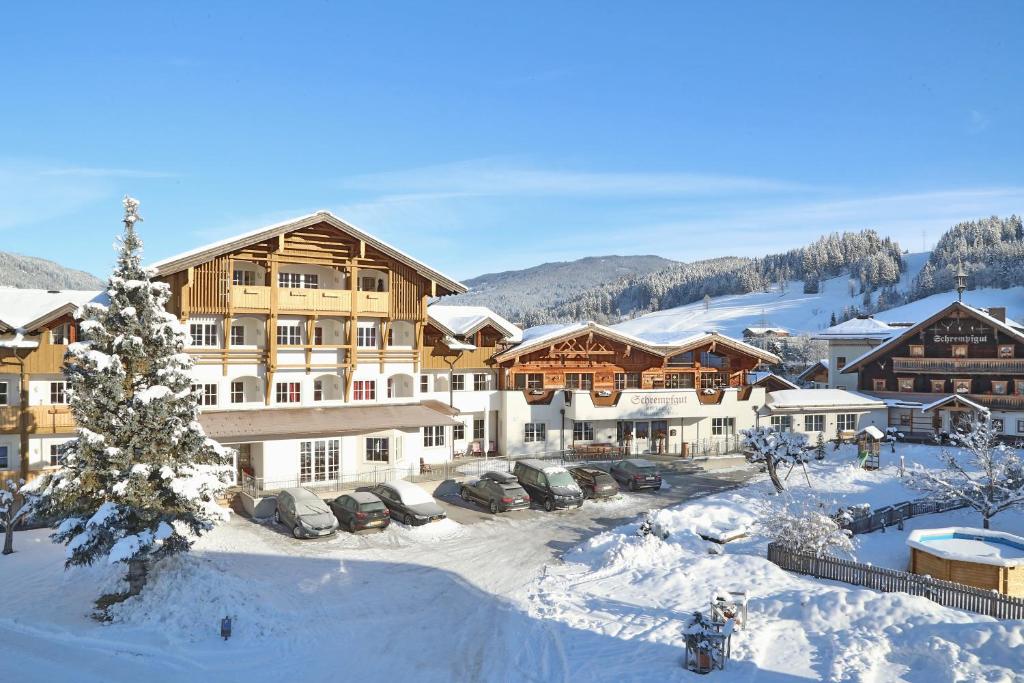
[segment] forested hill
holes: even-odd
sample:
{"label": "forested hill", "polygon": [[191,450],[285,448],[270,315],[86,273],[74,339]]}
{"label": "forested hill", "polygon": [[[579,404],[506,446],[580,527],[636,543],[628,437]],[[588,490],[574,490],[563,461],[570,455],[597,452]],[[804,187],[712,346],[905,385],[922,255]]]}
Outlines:
{"label": "forested hill", "polygon": [[104,283],[88,272],[67,268],[55,262],[40,258],[9,253],[0,252],[0,286],[4,286],[28,289],[67,289],[90,290],[103,289]]}
{"label": "forested hill", "polygon": [[[552,291],[543,281],[534,281],[534,269],[477,278],[466,283],[475,290],[454,299],[486,305],[525,326],[561,321],[590,319],[602,322],[613,322],[643,313],[679,306],[709,297],[766,291],[774,285],[786,286],[789,281],[800,280],[807,291],[816,291],[819,281],[848,273],[857,293],[870,292],[877,299],[899,282],[903,266],[899,244],[870,230],[827,235],[804,247],[759,258],[725,257],[687,263],[666,262],[660,267],[613,278],[596,277],[585,265],[590,259],[573,262],[588,274],[587,282],[576,282],[570,287],[561,279],[572,277],[574,272],[553,271]],[[523,286],[545,295],[531,297],[523,295]],[[516,283],[512,289],[506,289],[506,282]],[[564,264],[547,264],[540,269]]]}
{"label": "forested hill", "polygon": [[968,276],[969,289],[988,288],[1005,288],[1024,285],[1024,224],[1016,214],[1004,219],[994,216],[984,219],[957,224],[944,233],[934,248],[928,261],[915,279],[910,295],[911,301],[951,289],[955,273],[961,265]]}
{"label": "forested hill", "polygon": [[595,287],[627,278],[640,276],[669,267],[677,262],[653,255],[624,256],[611,255],[583,258],[575,261],[546,263],[526,269],[485,274],[464,281],[471,289],[466,294],[444,298],[444,304],[467,304],[487,306],[513,320],[534,320],[539,312],[547,311]]}

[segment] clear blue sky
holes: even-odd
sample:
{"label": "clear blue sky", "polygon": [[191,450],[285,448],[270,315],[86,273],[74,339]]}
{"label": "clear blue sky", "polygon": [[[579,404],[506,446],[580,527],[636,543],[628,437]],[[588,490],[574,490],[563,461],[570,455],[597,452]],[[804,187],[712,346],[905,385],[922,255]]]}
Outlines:
{"label": "clear blue sky", "polygon": [[826,231],[875,227],[915,251],[955,221],[1024,210],[1024,61],[1021,57],[1024,3],[823,3],[502,3],[347,3],[15,3],[0,10],[0,250],[44,256],[106,276],[124,192],[140,198],[149,261],[315,209],[328,209],[455,277],[601,253],[653,253],[684,260],[729,254],[757,255],[796,246]]}

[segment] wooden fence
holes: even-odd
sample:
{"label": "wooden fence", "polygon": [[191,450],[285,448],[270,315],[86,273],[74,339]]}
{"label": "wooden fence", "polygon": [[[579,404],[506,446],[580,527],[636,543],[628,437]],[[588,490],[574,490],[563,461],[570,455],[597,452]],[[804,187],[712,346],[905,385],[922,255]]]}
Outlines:
{"label": "wooden fence", "polygon": [[993,590],[987,590],[907,572],[883,568],[830,556],[816,556],[797,552],[772,542],[768,547],[768,559],[783,569],[824,579],[834,580],[861,586],[884,592],[902,592],[927,598],[943,606],[975,612],[999,619],[1024,619],[1024,599],[1005,595]]}
{"label": "wooden fence", "polygon": [[897,525],[902,521],[919,515],[939,513],[967,507],[966,503],[961,500],[939,500],[921,499],[913,501],[906,501],[880,508],[865,516],[856,518],[842,526],[847,529],[853,534],[860,534],[873,532],[889,526]]}

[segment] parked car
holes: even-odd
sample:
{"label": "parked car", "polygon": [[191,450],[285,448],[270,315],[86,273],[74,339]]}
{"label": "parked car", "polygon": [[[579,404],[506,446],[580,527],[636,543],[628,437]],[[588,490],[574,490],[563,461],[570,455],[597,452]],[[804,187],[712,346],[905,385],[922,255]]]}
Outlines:
{"label": "parked car", "polygon": [[583,503],[583,494],[580,488],[569,472],[564,467],[549,464],[537,459],[524,459],[516,462],[513,472],[520,484],[528,493],[533,500],[539,502],[549,512],[557,508],[581,507]]}
{"label": "parked car", "polygon": [[295,538],[310,538],[331,535],[338,529],[338,522],[327,503],[308,489],[297,487],[283,490],[277,494],[275,517],[275,521],[291,529]]}
{"label": "parked car", "polygon": [[400,480],[392,482],[378,484],[368,489],[364,489],[377,496],[388,508],[391,518],[408,525],[420,525],[446,518],[446,513],[426,491],[412,483]]}
{"label": "parked car", "polygon": [[514,475],[500,472],[486,472],[477,480],[471,480],[460,484],[460,496],[468,502],[475,502],[487,507],[492,514],[520,509],[529,509],[531,502],[530,497],[520,484]]}
{"label": "parked car", "polygon": [[389,510],[383,502],[374,494],[367,491],[359,491],[340,496],[331,501],[329,505],[340,525],[353,533],[359,530],[374,528],[384,530],[390,523]]}
{"label": "parked car", "polygon": [[617,495],[620,490],[616,481],[608,472],[591,465],[578,465],[568,468],[571,475],[581,489],[585,498],[605,498]]}
{"label": "parked car", "polygon": [[655,464],[643,459],[626,459],[612,462],[609,473],[617,482],[628,487],[630,491],[636,491],[643,488],[660,489],[662,481],[661,476]]}

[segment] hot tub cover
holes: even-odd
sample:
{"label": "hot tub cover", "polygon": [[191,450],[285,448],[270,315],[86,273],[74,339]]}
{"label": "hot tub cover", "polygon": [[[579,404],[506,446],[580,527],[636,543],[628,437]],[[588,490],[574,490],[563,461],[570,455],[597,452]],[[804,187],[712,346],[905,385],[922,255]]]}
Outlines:
{"label": "hot tub cover", "polygon": [[998,531],[964,527],[948,527],[932,529],[921,529],[912,532],[906,542],[908,546],[941,558],[953,560],[1006,567],[1024,567],[1024,537]]}

